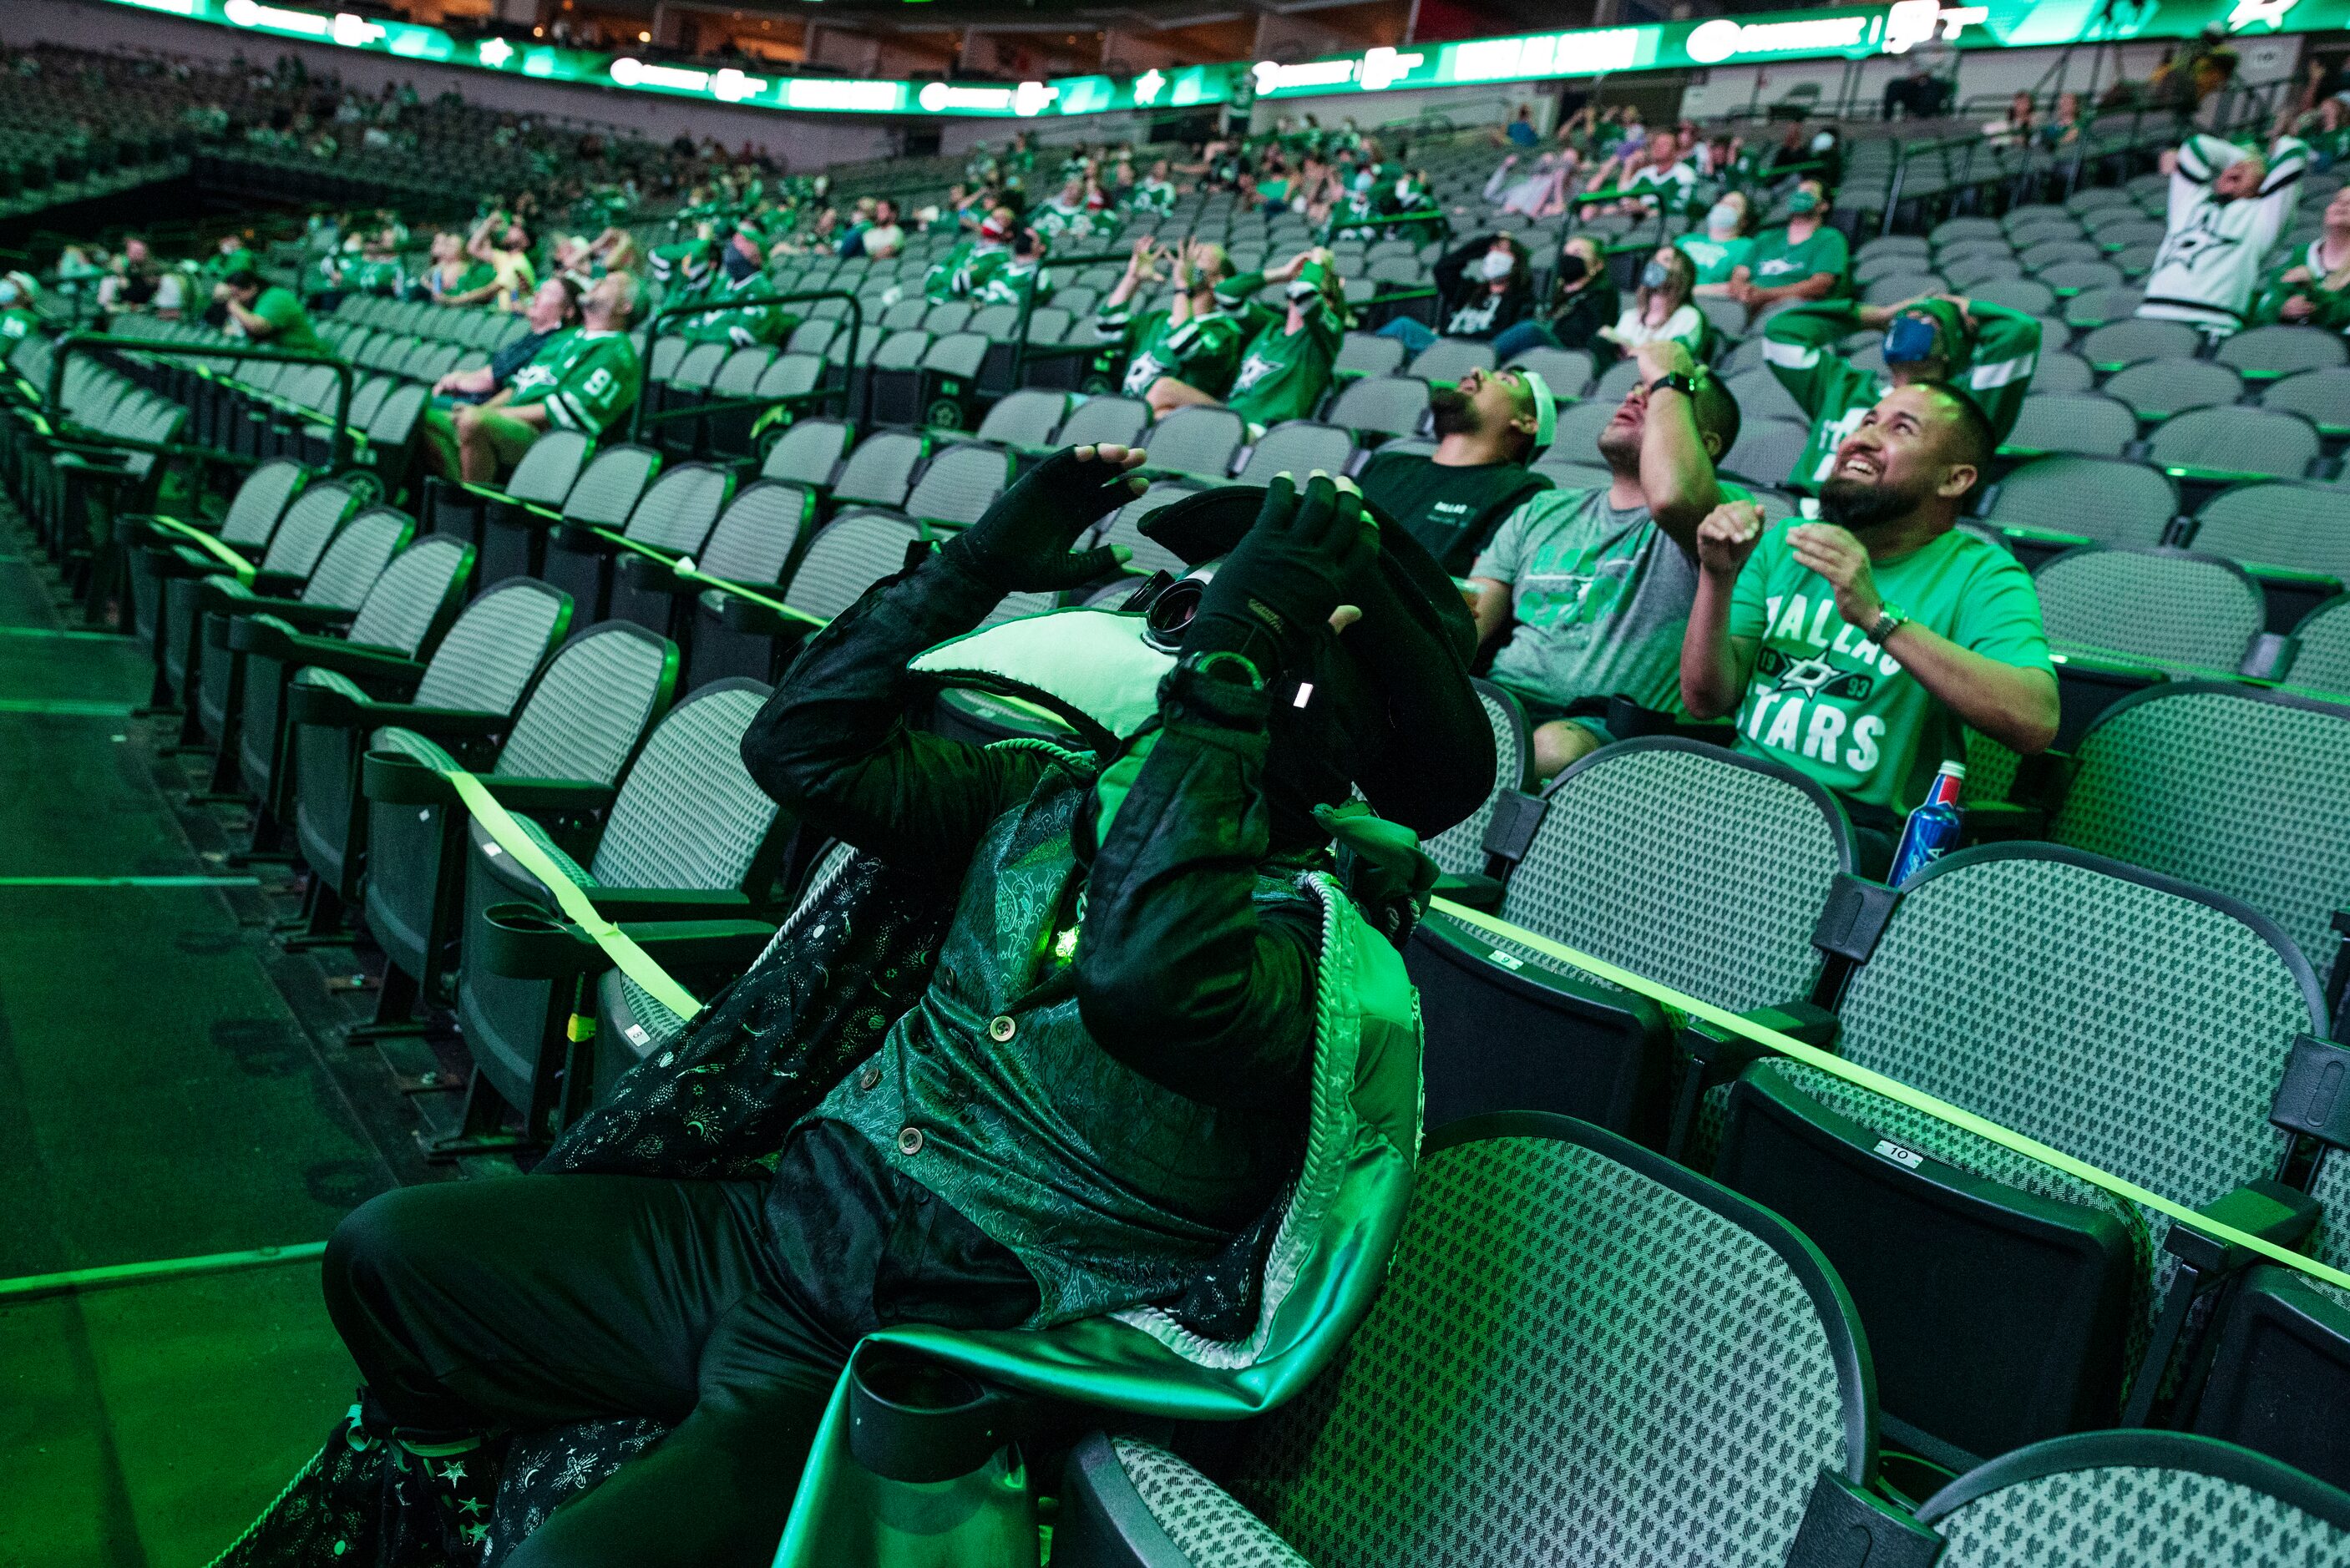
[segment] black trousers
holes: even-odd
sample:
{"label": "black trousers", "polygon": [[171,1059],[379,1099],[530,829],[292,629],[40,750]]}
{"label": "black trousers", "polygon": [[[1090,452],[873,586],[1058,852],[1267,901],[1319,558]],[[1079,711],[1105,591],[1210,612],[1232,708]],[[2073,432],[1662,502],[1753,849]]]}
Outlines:
{"label": "black trousers", "polygon": [[558,1510],[509,1561],[514,1568],[763,1568],[770,1562],[823,1410],[856,1339],[881,1323],[910,1318],[968,1326],[1014,1327],[1035,1311],[1038,1297],[1019,1263],[956,1213],[881,1168],[845,1129],[820,1127],[793,1139],[774,1181],[681,1181],[612,1176],[539,1176],[398,1189],[360,1207],[338,1228],[324,1262],[328,1308],[383,1413],[403,1428],[448,1432],[647,1416],[673,1425],[666,1437],[587,1495]]}

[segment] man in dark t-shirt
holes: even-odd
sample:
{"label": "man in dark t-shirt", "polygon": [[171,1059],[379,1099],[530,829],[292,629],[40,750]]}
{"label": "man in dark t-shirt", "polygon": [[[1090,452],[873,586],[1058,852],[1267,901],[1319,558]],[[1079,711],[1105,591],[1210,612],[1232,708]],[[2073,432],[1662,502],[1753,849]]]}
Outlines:
{"label": "man in dark t-shirt", "polygon": [[1455,577],[1464,574],[1503,519],[1528,497],[1550,488],[1550,482],[1524,467],[1533,455],[1541,417],[1531,372],[1503,369],[1469,372],[1453,389],[1438,389],[1430,399],[1439,441],[1433,454],[1383,452],[1373,456],[1357,479],[1364,494],[1405,528]]}

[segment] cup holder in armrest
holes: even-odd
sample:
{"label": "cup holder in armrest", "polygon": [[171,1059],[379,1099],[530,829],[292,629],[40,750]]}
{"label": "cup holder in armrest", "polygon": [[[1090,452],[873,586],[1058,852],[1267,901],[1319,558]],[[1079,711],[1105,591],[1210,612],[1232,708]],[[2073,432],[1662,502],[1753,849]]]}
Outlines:
{"label": "cup holder in armrest", "polygon": [[1034,1421],[1036,1407],[1027,1398],[986,1386],[972,1376],[920,1355],[885,1345],[861,1351],[851,1365],[850,1446],[858,1464],[879,1477],[902,1482],[927,1483],[956,1480],[982,1468],[995,1452],[1022,1438]]}

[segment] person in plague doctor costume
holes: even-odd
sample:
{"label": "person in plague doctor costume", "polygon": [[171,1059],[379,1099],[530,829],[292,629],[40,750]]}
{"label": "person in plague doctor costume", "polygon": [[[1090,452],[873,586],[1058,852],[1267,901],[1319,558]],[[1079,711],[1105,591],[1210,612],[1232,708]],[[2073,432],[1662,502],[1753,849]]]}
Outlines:
{"label": "person in plague doctor costume", "polygon": [[[1465,819],[1492,788],[1494,744],[1467,674],[1475,634],[1461,596],[1427,552],[1328,475],[1205,492],[1157,513],[1143,527],[1192,567],[1154,578],[1124,610],[1061,609],[976,630],[1006,594],[1067,590],[1103,577],[1120,554],[1073,545],[1142,488],[1139,450],[1066,449],[1009,490],[979,522],[872,589],[806,645],[743,742],[751,774],[806,825],[858,852],[671,1045],[631,1069],[529,1177],[404,1189],[370,1200],[339,1227],[324,1262],[328,1303],[366,1386],[325,1449],[222,1564],[511,1563],[513,1568],[757,1564],[858,1560],[822,1519],[847,1465],[836,1391],[860,1345],[918,1336],[931,1355],[986,1356],[986,1376],[1033,1392],[1148,1412],[1158,1377],[1189,1413],[1238,1417],[1285,1398],[1326,1362],[1369,1303],[1406,1200],[1418,1134],[1419,1023],[1399,952],[1435,876],[1414,841]],[[933,684],[1014,691],[1063,715],[1092,749],[951,741],[905,722]]]}

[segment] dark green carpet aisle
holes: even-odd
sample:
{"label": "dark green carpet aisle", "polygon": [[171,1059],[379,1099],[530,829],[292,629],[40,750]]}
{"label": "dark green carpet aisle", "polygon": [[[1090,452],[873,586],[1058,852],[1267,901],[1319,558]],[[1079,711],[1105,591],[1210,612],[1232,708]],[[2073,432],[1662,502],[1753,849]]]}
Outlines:
{"label": "dark green carpet aisle", "polygon": [[[129,715],[147,697],[147,660],[126,639],[37,634],[80,628],[74,610],[13,516],[0,517],[0,1278],[322,1241],[349,1207],[400,1180],[427,1179],[406,1137],[414,1120],[380,1057],[340,1045],[331,1028],[365,1004],[333,993],[317,962],[279,955],[265,929],[294,908],[286,870],[229,865],[240,826],[235,812],[187,800],[203,778],[201,760],[164,754],[174,722]],[[202,1565],[275,1493],[348,1403],[356,1376],[325,1318],[313,1261],[0,1303],[0,1568]],[[100,885],[119,877],[200,879],[199,885]]]}

